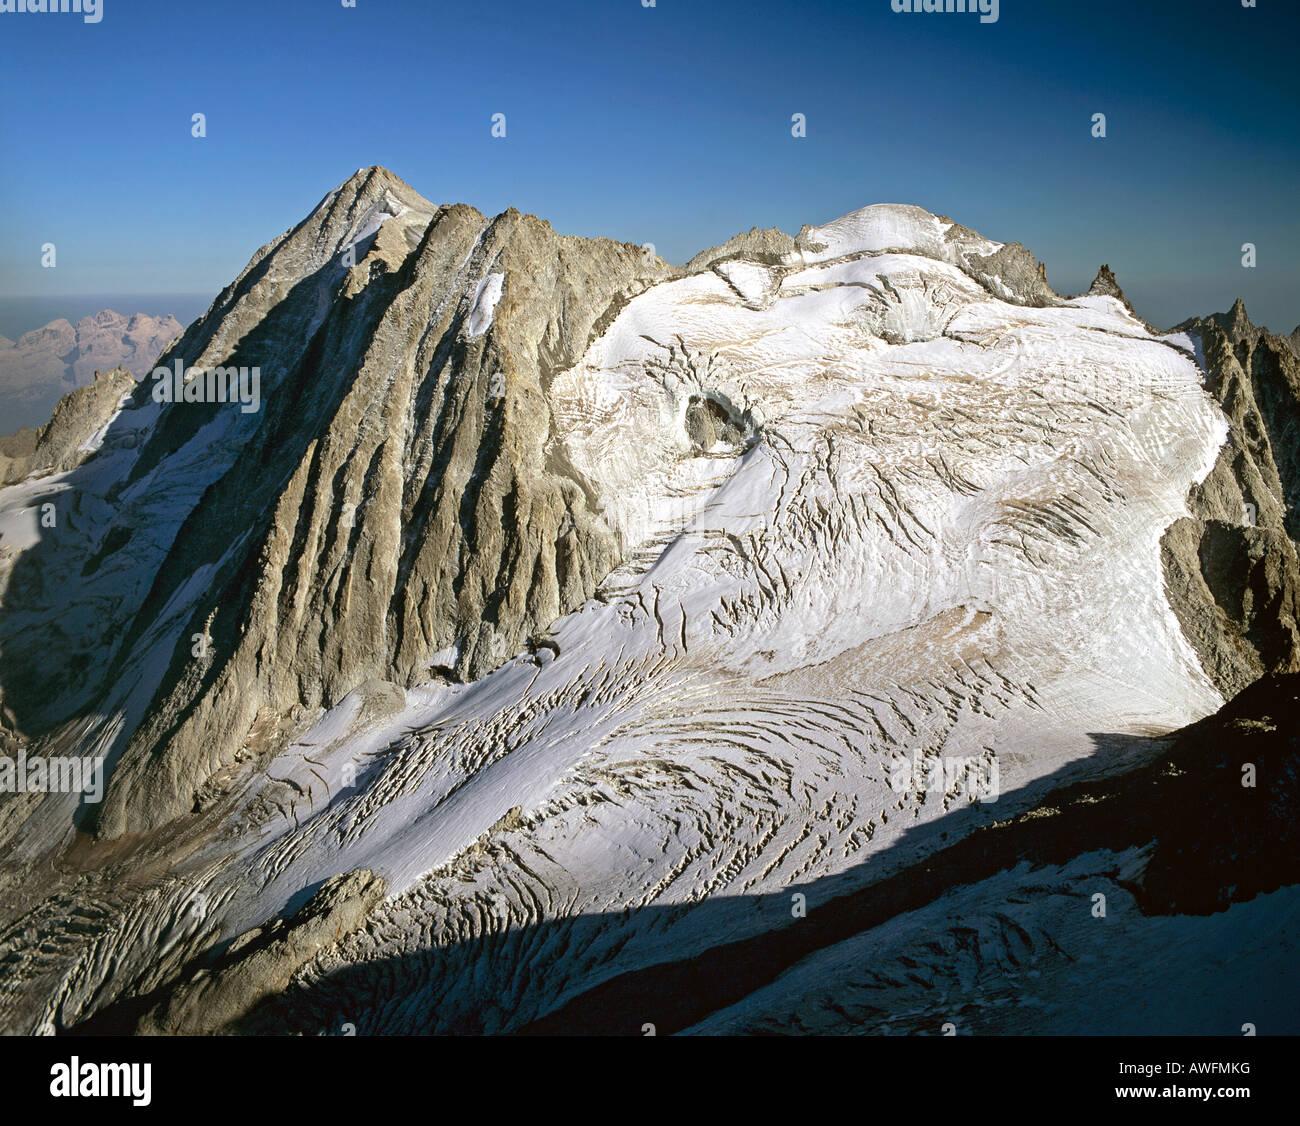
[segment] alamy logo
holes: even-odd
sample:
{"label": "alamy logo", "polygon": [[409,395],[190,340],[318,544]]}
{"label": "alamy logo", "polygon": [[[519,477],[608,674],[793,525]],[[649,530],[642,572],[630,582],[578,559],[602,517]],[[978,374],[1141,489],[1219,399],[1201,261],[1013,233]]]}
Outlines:
{"label": "alamy logo", "polygon": [[0,14],[11,13],[29,13],[82,14],[84,23],[97,24],[103,19],[103,0],[0,0]]}
{"label": "alamy logo", "polygon": [[997,23],[999,16],[999,0],[891,0],[891,7],[894,13],[979,13],[981,24]]}
{"label": "alamy logo", "polygon": [[83,793],[87,803],[94,804],[102,800],[104,789],[104,757],[89,758],[29,756],[21,749],[16,758],[0,755],[0,793]]}
{"label": "alamy logo", "polygon": [[987,759],[967,756],[940,756],[925,758],[917,750],[910,759],[896,751],[890,766],[889,785],[895,793],[903,794],[916,791],[968,797],[972,801],[982,803],[997,802],[1000,792],[1000,773],[996,758]]}
{"label": "alamy logo", "polygon": [[260,406],[260,368],[235,367],[195,368],[186,369],[182,360],[178,358],[174,363],[174,368],[158,367],[151,372],[155,383],[152,392],[152,399],[157,403],[239,402],[241,413],[256,413]]}
{"label": "alamy logo", "polygon": [[151,1102],[151,1063],[82,1063],[78,1056],[72,1056],[70,1062],[54,1064],[51,1068],[50,1095],[56,1097],[130,1097],[134,1106],[148,1106]]}

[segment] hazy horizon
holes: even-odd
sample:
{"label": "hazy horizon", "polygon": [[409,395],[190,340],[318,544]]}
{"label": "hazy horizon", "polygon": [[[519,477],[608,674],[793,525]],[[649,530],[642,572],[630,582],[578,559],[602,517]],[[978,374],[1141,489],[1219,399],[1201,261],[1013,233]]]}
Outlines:
{"label": "hazy horizon", "polygon": [[125,316],[141,314],[157,317],[172,315],[183,325],[188,325],[206,310],[216,295],[196,293],[184,294],[120,294],[78,294],[43,296],[0,295],[0,335],[14,342],[27,332],[39,329],[61,318],[75,324],[81,319],[107,309]]}

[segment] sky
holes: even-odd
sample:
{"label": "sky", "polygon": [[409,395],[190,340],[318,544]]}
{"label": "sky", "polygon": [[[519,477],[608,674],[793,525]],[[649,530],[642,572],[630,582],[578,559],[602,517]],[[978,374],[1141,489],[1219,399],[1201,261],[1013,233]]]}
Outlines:
{"label": "sky", "polygon": [[[406,0],[105,0],[97,24],[73,13],[0,13],[0,297],[218,293],[262,245],[294,225],[359,167],[383,164],[435,203],[466,202],[491,215],[513,206],[547,219],[559,232],[647,243],[673,263],[757,225],[795,232],[875,202],[915,203],[1001,241],[1020,241],[1042,260],[1058,293],[1085,290],[1101,263],[1109,263],[1138,311],[1160,328],[1245,300],[1254,321],[1288,333],[1300,322],[1300,87],[1295,56],[1300,13],[1296,0],[1086,0],[1000,0],[996,23],[965,13],[894,13],[891,0],[712,0],[500,0],[494,4]],[[192,137],[192,114],[206,114],[206,138]],[[506,137],[492,137],[492,116],[505,113]],[[792,136],[792,114],[804,114],[806,137]],[[1106,137],[1092,136],[1095,113],[1106,114]],[[1257,266],[1243,267],[1243,244],[1254,243]],[[44,244],[55,244],[56,267],[42,267]]]}

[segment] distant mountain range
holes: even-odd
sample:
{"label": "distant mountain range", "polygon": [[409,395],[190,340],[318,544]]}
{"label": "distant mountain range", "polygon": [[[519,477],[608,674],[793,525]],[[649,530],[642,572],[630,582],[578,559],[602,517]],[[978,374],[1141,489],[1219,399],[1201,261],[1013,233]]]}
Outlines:
{"label": "distant mountain range", "polygon": [[172,315],[157,317],[140,313],[125,315],[106,309],[72,323],[61,317],[12,341],[0,334],[0,434],[11,434],[23,427],[37,428],[48,422],[55,405],[64,394],[91,383],[95,372],[123,367],[138,377],[150,370],[158,356],[182,331],[184,326]]}

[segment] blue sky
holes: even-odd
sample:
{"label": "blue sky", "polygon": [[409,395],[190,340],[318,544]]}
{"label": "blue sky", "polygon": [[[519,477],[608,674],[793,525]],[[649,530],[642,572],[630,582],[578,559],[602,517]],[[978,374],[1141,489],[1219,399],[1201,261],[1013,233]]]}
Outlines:
{"label": "blue sky", "polygon": [[[345,9],[339,0],[104,0],[103,21],[89,26],[77,15],[0,13],[0,295],[214,293],[238,273],[256,249],[302,218],[328,191],[362,165],[384,164],[437,203],[467,202],[490,214],[512,206],[546,217],[558,231],[650,243],[676,263],[753,225],[795,231],[873,202],[915,202],[1002,241],[1020,240],[1044,261],[1058,291],[1081,290],[1107,261],[1142,313],[1160,325],[1226,307],[1240,294],[1257,322],[1288,332],[1300,321],[1300,89],[1295,54],[1300,18],[1295,0],[1182,0],[1002,0],[996,24],[959,14],[894,14],[889,1],[809,2],[642,0],[509,0],[495,4],[365,0]],[[58,268],[41,269],[40,245],[57,244]],[[1241,268],[1242,243],[1257,244],[1258,268]],[[208,137],[191,138],[192,113],[206,113]],[[1108,138],[1091,137],[1091,115],[1107,114]],[[507,138],[491,137],[491,116],[507,114]],[[806,114],[807,138],[791,137],[793,113]]]}

